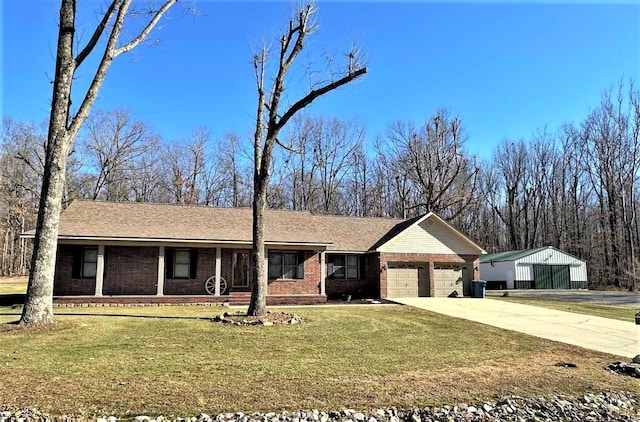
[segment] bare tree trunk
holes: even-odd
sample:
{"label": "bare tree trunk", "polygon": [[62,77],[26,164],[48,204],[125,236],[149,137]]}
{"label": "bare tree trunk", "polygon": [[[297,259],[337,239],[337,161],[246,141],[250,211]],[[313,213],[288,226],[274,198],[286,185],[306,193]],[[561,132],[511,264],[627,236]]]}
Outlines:
{"label": "bare tree trunk", "polygon": [[[84,48],[74,58],[76,0],[61,0],[55,75],[51,104],[51,110],[45,155],[45,162],[32,260],[25,304],[21,319],[21,324],[45,324],[53,322],[53,287],[59,220],[65,183],[65,176],[69,149],[81,126],[87,118],[113,59],[117,56],[134,48],[144,40],[162,16],[177,0],[169,0],[157,11],[150,13],[150,21],[134,39],[120,47],[117,44],[131,0],[113,0]],[[104,31],[107,27],[111,27],[106,43],[104,52],[96,70],[91,83],[75,115],[70,115],[72,83],[76,70],[92,52],[101,38]],[[110,26],[109,23],[115,14],[115,20]]]}
{"label": "bare tree trunk", "polygon": [[265,256],[264,239],[266,195],[269,183],[269,175],[273,148],[276,143],[283,146],[278,139],[279,133],[291,118],[316,99],[340,87],[365,74],[367,70],[363,65],[357,51],[353,50],[349,52],[345,70],[340,73],[340,77],[318,85],[299,100],[294,103],[283,113],[279,112],[281,97],[284,91],[287,72],[301,50],[306,36],[315,30],[312,19],[315,12],[314,4],[305,4],[298,9],[294,19],[289,22],[288,30],[280,39],[277,71],[269,95],[265,94],[264,79],[268,53],[264,47],[260,55],[254,55],[254,68],[257,85],[258,99],[256,121],[256,129],[254,135],[254,181],[253,204],[253,243],[252,252],[253,260],[252,293],[248,315],[259,316],[265,314],[268,277],[264,267]]}

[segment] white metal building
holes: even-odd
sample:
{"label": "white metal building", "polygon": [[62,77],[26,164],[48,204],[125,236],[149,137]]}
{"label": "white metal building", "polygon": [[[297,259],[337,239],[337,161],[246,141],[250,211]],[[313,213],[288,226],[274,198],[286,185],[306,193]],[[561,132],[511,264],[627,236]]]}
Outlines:
{"label": "white metal building", "polygon": [[480,256],[480,277],[487,282],[487,288],[493,289],[587,289],[587,275],[586,262],[574,256],[550,246],[533,249],[502,252]]}

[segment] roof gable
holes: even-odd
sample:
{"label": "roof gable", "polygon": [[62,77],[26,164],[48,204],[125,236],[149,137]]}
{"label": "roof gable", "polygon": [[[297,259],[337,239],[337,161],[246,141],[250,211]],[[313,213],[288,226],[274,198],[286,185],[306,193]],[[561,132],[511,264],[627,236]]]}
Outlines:
{"label": "roof gable", "polygon": [[566,252],[558,249],[552,246],[545,246],[543,247],[535,248],[523,250],[519,250],[499,252],[482,256],[480,259],[480,263],[500,262],[522,260],[520,259],[526,258],[546,250],[552,250],[558,253],[579,261],[584,262],[585,261]]}
{"label": "roof gable", "polygon": [[434,213],[429,213],[404,222],[407,224],[400,225],[391,233],[379,242],[376,246],[376,250],[382,252],[408,253],[461,254],[473,255],[487,253],[481,248]]}

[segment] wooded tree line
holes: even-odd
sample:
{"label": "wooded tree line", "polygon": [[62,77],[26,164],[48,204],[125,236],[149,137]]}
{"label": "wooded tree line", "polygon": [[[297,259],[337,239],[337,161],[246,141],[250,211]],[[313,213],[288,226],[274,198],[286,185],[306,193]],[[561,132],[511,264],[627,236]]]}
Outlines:
{"label": "wooded tree line", "polygon": [[[542,129],[529,138],[503,140],[488,160],[478,160],[465,149],[467,138],[462,118],[442,109],[435,112],[423,122],[396,121],[389,124],[386,133],[367,140],[366,125],[357,119],[344,120],[310,115],[296,116],[280,136],[279,143],[287,148],[274,149],[267,203],[270,208],[309,210],[315,213],[404,218],[433,210],[490,252],[552,245],[587,260],[591,286],[608,285],[630,289],[640,268],[637,257],[640,235],[638,181],[640,162],[640,96],[630,81],[604,93],[601,101],[582,121],[568,123],[555,130]],[[77,198],[101,200],[244,207],[251,206],[253,183],[253,142],[233,133],[214,140],[207,128],[197,128],[182,139],[166,140],[127,110],[94,111],[86,121],[70,153],[62,206]],[[25,273],[30,259],[29,242],[20,239],[18,234],[35,226],[42,177],[46,127],[4,118],[0,142],[0,236],[2,240],[0,275]]]}

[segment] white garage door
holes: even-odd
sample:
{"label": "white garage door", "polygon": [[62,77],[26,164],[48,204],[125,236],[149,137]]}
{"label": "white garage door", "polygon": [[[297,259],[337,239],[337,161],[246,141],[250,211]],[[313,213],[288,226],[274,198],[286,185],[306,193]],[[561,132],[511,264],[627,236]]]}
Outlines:
{"label": "white garage door", "polygon": [[449,295],[455,290],[459,296],[463,296],[463,284],[462,280],[463,274],[462,270],[459,266],[445,265],[435,265],[434,272],[434,281],[435,297],[445,297]]}
{"label": "white garage door", "polygon": [[389,263],[387,277],[387,297],[410,297],[429,296],[428,278],[425,264]]}

